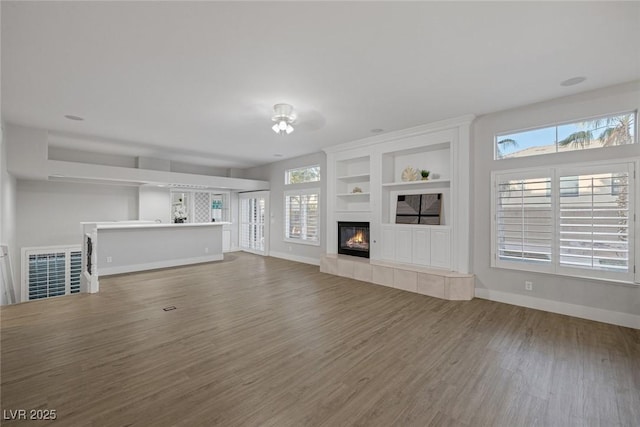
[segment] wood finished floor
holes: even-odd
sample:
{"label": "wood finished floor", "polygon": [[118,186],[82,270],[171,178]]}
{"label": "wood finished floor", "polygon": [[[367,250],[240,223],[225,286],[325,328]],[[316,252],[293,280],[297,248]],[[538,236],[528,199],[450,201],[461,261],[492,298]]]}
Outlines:
{"label": "wood finished floor", "polygon": [[[242,253],[227,254],[224,262],[118,276],[101,280],[101,292],[96,295],[77,295],[1,308],[1,409],[57,409],[56,425],[157,426],[169,425],[280,426],[320,425],[405,426],[562,426],[605,425],[640,426],[640,331],[477,299],[466,302],[451,302],[320,273],[317,267]],[[161,308],[174,305],[178,309],[166,312]]]}

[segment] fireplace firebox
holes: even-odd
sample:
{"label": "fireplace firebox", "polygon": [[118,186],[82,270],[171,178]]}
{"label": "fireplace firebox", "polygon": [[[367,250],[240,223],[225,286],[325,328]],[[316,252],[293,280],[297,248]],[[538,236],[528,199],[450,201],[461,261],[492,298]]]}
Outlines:
{"label": "fireplace firebox", "polygon": [[342,254],[369,258],[369,222],[338,222],[338,253]]}

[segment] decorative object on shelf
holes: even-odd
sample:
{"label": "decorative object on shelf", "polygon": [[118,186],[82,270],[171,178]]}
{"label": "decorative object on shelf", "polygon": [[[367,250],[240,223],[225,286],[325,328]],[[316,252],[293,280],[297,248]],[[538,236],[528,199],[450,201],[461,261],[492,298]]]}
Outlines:
{"label": "decorative object on shelf", "polygon": [[362,193],[362,189],[361,188],[356,186],[356,187],[353,188],[352,192],[353,194]]}
{"label": "decorative object on shelf", "polygon": [[271,120],[277,123],[273,125],[272,130],[276,133],[282,135],[293,133],[294,129],[292,125],[296,119],[296,115],[292,105],[282,103],[274,105],[274,114]]}
{"label": "decorative object on shelf", "polygon": [[410,181],[417,181],[419,178],[419,172],[415,169],[411,167],[406,167],[403,171],[401,175],[401,179],[405,182]]}
{"label": "decorative object on shelf", "polygon": [[428,179],[430,172],[430,171],[423,169],[420,171],[421,177],[422,175],[422,180],[428,180]]}
{"label": "decorative object on shelf", "polygon": [[173,215],[174,223],[185,223],[187,219],[187,211],[182,198],[180,198],[177,203],[174,203],[173,208]]}

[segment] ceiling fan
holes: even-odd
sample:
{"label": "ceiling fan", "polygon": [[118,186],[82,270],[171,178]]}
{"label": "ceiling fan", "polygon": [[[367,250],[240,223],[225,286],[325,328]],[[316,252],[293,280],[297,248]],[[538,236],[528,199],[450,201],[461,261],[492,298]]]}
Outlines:
{"label": "ceiling fan", "polygon": [[294,129],[293,124],[296,120],[297,116],[292,105],[282,103],[274,105],[274,114],[272,117],[272,121],[277,122],[273,125],[272,130],[276,133],[282,135],[293,133]]}
{"label": "ceiling fan", "polygon": [[306,107],[294,107],[293,105],[285,103],[271,104],[262,102],[252,104],[240,114],[236,113],[235,119],[245,125],[249,124],[252,129],[258,128],[263,129],[267,129],[265,125],[271,117],[271,130],[277,134],[291,134],[293,130],[287,132],[288,125],[297,132],[306,132],[315,131],[324,128],[326,124],[326,120],[323,114],[314,109]]}

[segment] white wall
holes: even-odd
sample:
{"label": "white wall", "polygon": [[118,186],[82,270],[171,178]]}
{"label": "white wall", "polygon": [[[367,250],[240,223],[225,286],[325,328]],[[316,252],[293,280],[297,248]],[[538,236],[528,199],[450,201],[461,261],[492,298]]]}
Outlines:
{"label": "white wall", "polygon": [[[16,179],[8,173],[7,164],[7,156],[6,143],[4,137],[4,123],[2,119],[1,104],[0,107],[0,243],[9,245],[12,271],[17,269],[16,230]],[[4,289],[0,289],[0,305],[7,304]],[[1,16],[2,3],[0,3],[0,18]],[[2,98],[0,91],[0,100]]]}
{"label": "white wall", "polygon": [[[493,147],[494,135],[498,132],[522,129],[581,119],[599,115],[629,111],[640,109],[640,82],[626,84],[487,115],[476,120],[473,127],[473,143],[472,200],[473,271],[476,275],[477,296],[492,295],[498,299],[532,305],[538,304],[539,308],[557,306],[559,311],[569,308],[567,304],[587,307],[573,309],[587,314],[597,312],[604,316],[616,317],[616,312],[640,316],[640,286],[615,284],[599,280],[587,280],[553,275],[515,271],[490,267],[491,222],[490,173],[495,170],[566,164],[571,161],[582,162],[609,159],[627,159],[640,156],[640,144],[607,148],[503,160],[493,160]],[[524,291],[524,280],[533,280],[533,291]],[[541,301],[529,299],[538,297]]]}
{"label": "white wall", "polygon": [[[16,188],[17,182],[15,177],[8,172],[7,151],[7,146],[5,138],[5,128],[0,104],[0,243],[8,245],[10,253],[11,264],[11,268],[14,273],[13,280],[17,281],[15,274],[19,264],[16,240]],[[0,288],[0,306],[7,303],[4,290]],[[0,18],[1,16],[2,3],[0,1]],[[14,294],[18,295],[17,288]],[[0,100],[2,99],[0,91]]]}
{"label": "white wall", "polygon": [[214,167],[202,165],[189,164],[183,162],[171,161],[170,166],[170,170],[174,172],[196,174],[201,175],[218,176],[222,176],[229,177],[229,169],[227,168]]}
{"label": "white wall", "polygon": [[[19,265],[17,242],[16,241],[16,178],[8,173],[7,167],[6,145],[0,131],[0,243],[9,245],[10,250],[11,266],[14,273],[14,281],[17,281],[16,273]],[[0,294],[0,306],[6,303],[3,290]],[[16,289],[16,295],[18,294]]]}
{"label": "white wall", "polygon": [[136,168],[136,157],[122,155],[84,151],[49,145],[48,148],[48,160],[55,160],[66,161],[82,163],[132,168]]}
{"label": "white wall", "polygon": [[[41,181],[17,180],[17,248],[25,247],[82,244],[82,233],[80,222],[87,221],[100,221],[133,220],[138,219],[138,188],[107,185]],[[15,269],[17,282],[19,284],[20,268]],[[20,294],[18,288],[15,293]]]}
{"label": "white wall", "polygon": [[171,193],[169,187],[145,186],[141,186],[139,189],[139,219],[144,220],[155,221],[159,220],[163,223],[171,223]]}
{"label": "white wall", "polygon": [[[269,254],[273,256],[315,264],[319,264],[320,258],[325,251],[325,242],[324,238],[326,223],[326,154],[321,152],[272,163],[264,166],[244,170],[244,178],[266,180],[270,181],[270,231]],[[321,241],[319,246],[315,246],[288,242],[284,240],[284,193],[285,189],[284,180],[285,170],[318,164],[321,168],[321,182],[303,184],[295,186],[295,188],[309,188],[320,187],[321,191],[320,198],[320,210],[321,214],[320,231]]]}

